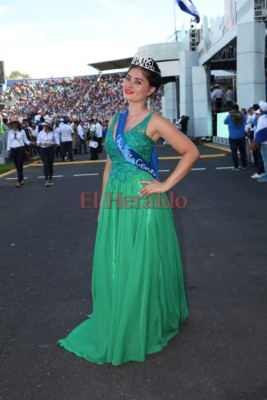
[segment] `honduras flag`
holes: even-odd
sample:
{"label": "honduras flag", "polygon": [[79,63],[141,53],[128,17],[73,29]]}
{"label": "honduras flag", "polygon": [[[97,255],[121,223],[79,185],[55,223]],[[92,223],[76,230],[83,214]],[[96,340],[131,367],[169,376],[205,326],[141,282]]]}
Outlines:
{"label": "honduras flag", "polygon": [[177,0],[177,2],[179,6],[182,10],[196,18],[196,22],[198,23],[200,22],[200,18],[199,13],[195,6],[194,5],[191,0]]}
{"label": "honduras flag", "polygon": [[257,127],[254,139],[257,144],[260,144],[266,141],[267,141],[267,115],[265,114],[264,114],[260,116],[258,120]]}

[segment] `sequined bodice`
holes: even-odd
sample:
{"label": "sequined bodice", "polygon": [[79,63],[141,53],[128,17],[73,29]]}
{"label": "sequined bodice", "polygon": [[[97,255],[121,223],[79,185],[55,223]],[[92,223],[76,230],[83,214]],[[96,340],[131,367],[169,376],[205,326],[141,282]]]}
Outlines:
{"label": "sequined bodice", "polygon": [[[119,118],[119,113],[114,118],[109,128],[105,141],[105,148],[112,162],[112,167],[109,178],[111,181],[118,180],[122,182],[127,182],[131,179],[133,175],[140,173],[140,169],[126,161],[117,148],[114,140],[113,133],[114,126]],[[143,157],[146,161],[150,160],[152,151],[154,147],[154,142],[146,134],[147,125],[153,114],[152,111],[148,116],[144,118],[141,122],[131,129],[124,133],[124,138],[125,142],[130,148],[134,150]]]}

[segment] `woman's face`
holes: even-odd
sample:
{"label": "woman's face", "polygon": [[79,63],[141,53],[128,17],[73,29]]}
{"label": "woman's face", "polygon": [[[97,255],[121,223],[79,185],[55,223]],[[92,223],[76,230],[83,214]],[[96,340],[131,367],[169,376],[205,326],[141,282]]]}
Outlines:
{"label": "woman's face", "polygon": [[137,102],[145,100],[149,96],[155,91],[155,88],[150,86],[148,81],[141,68],[132,68],[126,75],[122,83],[123,93],[125,100],[133,102]]}
{"label": "woman's face", "polygon": [[46,133],[49,133],[50,132],[50,128],[46,125],[44,125],[43,128]]}
{"label": "woman's face", "polygon": [[17,122],[13,122],[10,126],[12,127],[10,128],[14,131],[17,131],[19,127]]}

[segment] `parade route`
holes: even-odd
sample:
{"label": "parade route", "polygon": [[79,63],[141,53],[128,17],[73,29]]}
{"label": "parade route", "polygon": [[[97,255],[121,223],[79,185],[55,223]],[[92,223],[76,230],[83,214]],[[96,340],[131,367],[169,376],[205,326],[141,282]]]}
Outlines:
{"label": "parade route", "polygon": [[[176,196],[184,196],[188,201],[187,208],[173,208],[173,213],[182,255],[190,315],[180,332],[162,352],[148,356],[145,363],[130,362],[118,367],[92,364],[58,347],[56,342],[91,313],[91,271],[98,212],[97,208],[83,207],[82,194],[87,192],[100,194],[105,153],[98,162],[88,161],[89,156],[77,156],[73,163],[56,162],[54,166],[54,186],[45,188],[42,166],[36,162],[24,169],[26,184],[17,190],[15,186],[16,174],[12,171],[0,176],[1,264],[0,297],[1,327],[0,333],[1,349],[0,400],[252,400],[267,400],[267,338],[267,247],[265,243],[267,218],[266,209],[267,186],[249,178],[255,172],[253,168],[232,172],[232,160],[228,151],[199,145],[201,156],[191,172],[173,191]],[[159,166],[163,180],[175,167],[179,159],[170,146],[159,146],[158,151],[160,157]]]}

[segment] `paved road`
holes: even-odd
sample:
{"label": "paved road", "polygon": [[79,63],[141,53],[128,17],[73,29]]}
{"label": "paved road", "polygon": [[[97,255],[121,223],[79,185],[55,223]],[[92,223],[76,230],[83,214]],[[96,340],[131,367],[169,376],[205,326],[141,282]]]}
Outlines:
{"label": "paved road", "polygon": [[[90,286],[92,258],[96,225],[97,209],[81,208],[81,192],[99,192],[104,162],[55,165],[55,185],[45,189],[41,166],[32,166],[25,169],[26,185],[19,189],[14,188],[14,173],[0,178],[1,266],[0,296],[1,300],[1,356],[0,399],[71,400],[267,400],[267,302],[266,285],[267,281],[266,210],[267,186],[249,179],[254,170],[233,172],[228,168],[232,166],[230,155],[222,151],[200,146],[202,156],[195,168],[175,189],[175,194],[188,198],[188,208],[174,209],[174,216],[182,252],[190,311],[190,318],[164,351],[148,357],[145,363],[128,363],[120,367],[94,365],[76,357],[56,346],[57,339],[66,335],[67,331],[86,318],[91,306]],[[175,167],[177,160],[167,158],[176,154],[167,146],[160,149],[162,177]]]}

